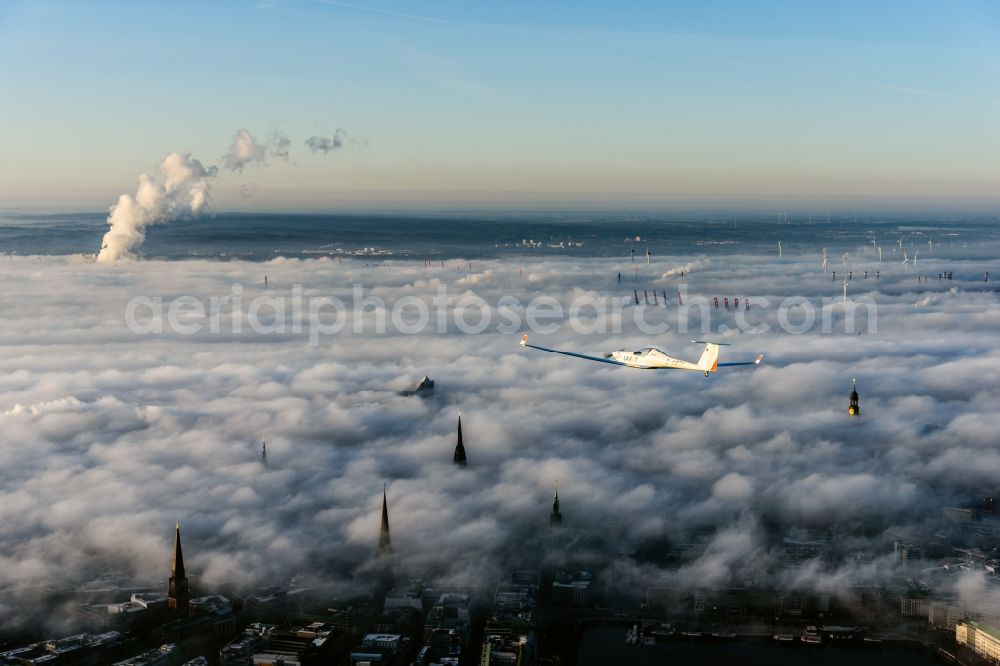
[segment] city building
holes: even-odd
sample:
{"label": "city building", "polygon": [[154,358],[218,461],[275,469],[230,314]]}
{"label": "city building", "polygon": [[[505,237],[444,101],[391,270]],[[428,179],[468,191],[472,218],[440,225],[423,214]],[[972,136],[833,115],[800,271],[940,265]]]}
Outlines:
{"label": "city building", "polygon": [[329,658],[336,636],[334,628],[327,624],[317,622],[303,627],[272,629],[260,647],[252,654],[252,663],[256,666],[310,666],[328,663]]}
{"label": "city building", "polygon": [[966,612],[964,608],[952,602],[946,601],[932,601],[928,606],[928,621],[929,625],[935,628],[941,628],[954,630],[959,622],[963,620],[966,616]]}
{"label": "city building", "polygon": [[856,379],[852,379],[852,391],[850,395],[850,402],[848,414],[852,416],[856,416],[860,415],[859,398],[856,388]]}
{"label": "city building", "polygon": [[312,590],[309,586],[298,585],[293,579],[286,587],[274,585],[255,590],[243,599],[244,614],[252,620],[262,622],[278,622],[303,611]]}
{"label": "city building", "polygon": [[470,626],[470,612],[472,604],[471,595],[466,593],[448,592],[441,595],[429,613],[425,621],[425,629],[437,630],[441,629],[454,631],[464,638],[468,633]]}
{"label": "city building", "polygon": [[957,623],[955,629],[955,637],[957,642],[970,648],[979,655],[991,662],[1000,664],[1000,631],[997,627],[970,620],[966,620]]}
{"label": "city building", "polygon": [[396,664],[397,656],[408,645],[408,639],[398,634],[373,634],[364,635],[361,645],[352,650],[350,657],[350,663],[359,665],[368,664]]}
{"label": "city building", "polygon": [[521,637],[517,641],[503,640],[495,636],[486,636],[481,649],[480,666],[523,666],[535,662],[526,660],[523,654],[527,649],[528,637]]}
{"label": "city building", "polygon": [[48,666],[70,664],[85,666],[110,663],[115,653],[119,654],[123,644],[123,635],[115,630],[101,634],[79,634],[55,640],[48,640],[0,653],[0,666],[30,666],[41,665]]}
{"label": "city building", "polygon": [[154,649],[145,651],[131,658],[115,662],[113,666],[172,666],[179,661],[179,655],[176,644],[166,644]]}
{"label": "city building", "polygon": [[651,586],[646,588],[645,593],[645,605],[647,609],[651,611],[664,612],[667,616],[679,614],[686,610],[689,605],[689,595],[685,594],[684,590],[674,587],[667,587]]}
{"label": "city building", "polygon": [[831,537],[829,533],[796,526],[789,528],[781,543],[783,565],[791,567],[800,566],[805,563],[814,560],[826,558],[829,554]]}
{"label": "city building", "polygon": [[897,562],[902,563],[920,559],[922,555],[922,550],[920,544],[912,541],[901,539],[895,539],[893,545],[894,555]]}
{"label": "city building", "polygon": [[431,589],[424,592],[439,593],[424,621],[424,642],[429,648],[426,655],[429,664],[447,658],[459,659],[465,650],[469,636],[473,603],[473,595],[471,590],[465,588]]}
{"label": "city building", "polygon": [[906,595],[901,598],[901,603],[900,612],[903,617],[926,617],[929,611],[931,605],[931,601],[927,596]]}
{"label": "city building", "polygon": [[593,578],[592,573],[585,571],[575,572],[558,572],[552,584],[552,602],[557,604],[586,605],[590,602],[590,595],[589,591]]}
{"label": "city building", "polygon": [[220,666],[245,666],[252,658],[255,652],[258,652],[275,628],[272,624],[252,623],[220,650]]}
{"label": "city building", "polygon": [[491,613],[484,630],[484,640],[480,649],[480,666],[530,666],[535,663],[536,652],[535,635],[537,628],[537,597],[540,580],[539,573],[532,571],[515,571],[508,574],[498,586],[493,598]]}
{"label": "city building", "polygon": [[101,604],[118,603],[128,600],[131,595],[139,593],[157,593],[162,594],[162,584],[155,581],[135,578],[129,574],[122,572],[110,571],[102,574],[97,578],[81,585],[78,591],[78,596],[81,601],[92,604]]}
{"label": "city building", "polygon": [[410,609],[421,614],[425,612],[422,596],[423,596],[423,584],[419,581],[412,581],[407,585],[394,588],[387,592],[383,606],[386,611],[405,608]]}
{"label": "city building", "polygon": [[945,507],[943,510],[943,515],[951,521],[955,523],[967,525],[972,523],[976,519],[976,514],[974,508],[964,507]]}
{"label": "city building", "polygon": [[404,637],[398,634],[373,633],[364,635],[361,646],[369,648],[377,648],[387,650],[394,652],[398,651],[403,643]]}

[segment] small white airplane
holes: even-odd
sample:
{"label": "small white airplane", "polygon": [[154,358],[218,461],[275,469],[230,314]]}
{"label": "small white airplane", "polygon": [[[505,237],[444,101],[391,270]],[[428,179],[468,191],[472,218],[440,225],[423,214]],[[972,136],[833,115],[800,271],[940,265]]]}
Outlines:
{"label": "small white airplane", "polygon": [[759,366],[763,358],[763,354],[759,354],[753,362],[718,362],[719,348],[728,344],[696,340],[691,342],[705,345],[704,351],[696,363],[672,357],[657,349],[649,347],[632,352],[621,350],[599,357],[559,350],[528,344],[528,335],[523,335],[520,342],[521,346],[552,353],[556,353],[599,362],[639,369],[702,371],[707,378],[711,372],[716,372],[719,367],[744,366]]}

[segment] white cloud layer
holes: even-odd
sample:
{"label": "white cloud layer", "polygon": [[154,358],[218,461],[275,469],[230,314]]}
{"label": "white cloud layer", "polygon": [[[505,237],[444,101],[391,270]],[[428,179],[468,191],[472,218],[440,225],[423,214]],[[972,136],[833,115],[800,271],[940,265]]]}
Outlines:
{"label": "white cloud layer", "polygon": [[[457,298],[468,289],[494,305],[504,294],[526,301],[542,293],[566,304],[581,293],[630,297],[632,285],[617,285],[618,260],[535,259],[476,262],[474,271],[425,267],[418,261],[371,266],[355,261],[277,259],[266,263],[194,261],[100,264],[73,257],[2,257],[0,352],[0,590],[7,590],[4,629],[29,618],[33,591],[45,585],[72,586],[110,567],[162,580],[167,572],[173,521],[183,521],[188,568],[207,582],[275,582],[296,574],[345,580],[368,565],[377,539],[382,484],[387,482],[394,548],[410,571],[470,581],[517,562],[541,559],[553,486],[558,481],[567,541],[652,583],[662,572],[635,567],[622,553],[658,538],[676,542],[707,527],[714,536],[678,577],[704,583],[763,578],[777,557],[768,526],[791,523],[815,527],[859,525],[857,542],[881,548],[887,529],[934,527],[943,507],[996,488],[1000,473],[996,434],[1000,428],[1000,311],[995,293],[973,278],[989,267],[947,260],[966,281],[920,284],[897,266],[883,265],[881,281],[854,279],[851,294],[878,302],[877,334],[781,334],[773,310],[748,313],[776,325],[768,335],[720,334],[731,343],[722,360],[767,352],[763,368],[722,371],[708,379],[697,373],[643,372],[519,349],[517,333],[374,335],[345,332],[313,348],[305,335],[240,333],[137,335],[126,329],[122,313],[131,297],[226,296],[234,283],[244,284],[244,300],[257,295],[286,296],[297,282],[307,296],[335,295],[349,301],[351,284],[361,284],[390,305],[407,294],[430,299],[443,281]],[[649,320],[675,316],[673,266],[683,266],[691,294],[831,298],[841,290],[812,260],[690,256],[665,259],[639,274],[671,296],[671,308],[647,309]],[[627,307],[620,335],[577,335],[567,323],[535,342],[592,354],[652,344],[683,357],[698,357],[690,335],[670,333],[651,339],[637,331]],[[817,587],[869,575],[874,569],[818,566],[801,575]],[[462,471],[451,465],[456,414],[461,409],[470,466]],[[397,395],[425,374],[438,382],[428,399]],[[846,417],[851,377],[857,377],[863,417]],[[981,580],[965,578],[961,592],[969,598],[989,599]],[[734,314],[712,309],[713,322],[733,324]],[[259,463],[261,439],[267,440],[268,464]],[[939,271],[929,256],[924,272]]]}

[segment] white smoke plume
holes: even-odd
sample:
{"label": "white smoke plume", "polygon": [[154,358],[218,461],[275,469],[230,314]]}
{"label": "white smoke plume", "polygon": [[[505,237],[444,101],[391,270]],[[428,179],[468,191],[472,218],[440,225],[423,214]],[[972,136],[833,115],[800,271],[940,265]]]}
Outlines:
{"label": "white smoke plume", "polygon": [[158,167],[163,176],[162,182],[147,174],[140,175],[136,196],[122,195],[110,211],[108,222],[110,226],[103,239],[102,246],[97,258],[98,262],[111,262],[130,257],[137,246],[141,245],[145,238],[145,229],[148,225],[199,215],[208,203],[211,182],[217,173],[217,168],[213,166],[207,167],[188,153],[172,152],[166,156]]}
{"label": "white smoke plume", "polygon": [[252,134],[247,129],[241,129],[235,135],[230,149],[223,158],[223,164],[225,168],[232,171],[241,172],[245,166],[251,163],[262,164],[266,163],[266,148],[256,141]]}
{"label": "white smoke plume", "polygon": [[[158,167],[164,178],[158,179],[145,173],[140,176],[138,189],[134,196],[122,195],[111,209],[108,221],[111,228],[106,232],[97,259],[101,262],[111,262],[132,257],[134,250],[145,241],[145,228],[152,224],[172,221],[201,214],[208,203],[211,182],[218,173],[220,167],[204,165],[188,153],[171,152]],[[290,158],[291,139],[276,127],[272,127],[266,142],[261,145],[247,129],[238,130],[227,153],[222,157],[222,166],[228,170],[241,173],[248,164],[267,165],[268,157],[287,162]],[[333,137],[312,136],[305,143],[312,151],[326,153],[349,146],[364,146],[368,142],[351,138],[345,130],[338,128]],[[252,197],[257,187],[255,183],[240,186],[240,195],[244,198]]]}
{"label": "white smoke plume", "polygon": [[346,146],[355,147],[362,147],[368,144],[364,139],[354,139],[342,128],[338,128],[332,137],[317,136],[309,137],[304,144],[314,153],[321,152],[325,154],[339,150]]}
{"label": "white smoke plume", "polygon": [[269,134],[267,143],[268,155],[273,158],[288,162],[290,155],[289,149],[292,143],[288,136],[276,127],[272,127]]}
{"label": "white smoke plume", "polygon": [[[97,259],[101,262],[111,262],[132,257],[134,250],[144,242],[146,226],[200,215],[208,204],[211,182],[218,173],[218,166],[205,166],[188,153],[173,152],[166,156],[158,168],[163,175],[162,183],[145,173],[139,177],[139,186],[135,196],[122,195],[112,208],[108,220],[111,229],[105,234]],[[229,170],[239,172],[249,163],[266,164],[266,154],[287,161],[290,139],[275,127],[271,133],[266,147],[261,145],[248,130],[242,129],[237,132],[227,153],[223,158],[223,166]],[[255,183],[240,186],[240,195],[245,198],[252,196],[257,187]]]}
{"label": "white smoke plume", "polygon": [[662,274],[661,278],[666,278],[679,276],[683,274],[689,274],[697,270],[703,269],[709,266],[709,261],[702,259],[699,259],[671,267],[667,271]]}

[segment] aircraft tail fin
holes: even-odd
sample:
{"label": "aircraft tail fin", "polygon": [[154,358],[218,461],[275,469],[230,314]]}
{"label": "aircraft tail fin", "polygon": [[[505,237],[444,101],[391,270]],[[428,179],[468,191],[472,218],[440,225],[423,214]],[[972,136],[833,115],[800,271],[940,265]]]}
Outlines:
{"label": "aircraft tail fin", "polygon": [[718,343],[706,342],[704,350],[697,364],[699,369],[708,372],[713,372],[717,370],[718,364],[719,349],[720,345]]}

